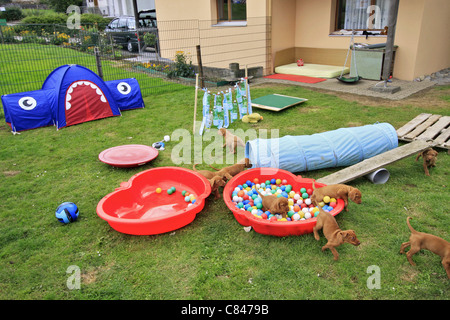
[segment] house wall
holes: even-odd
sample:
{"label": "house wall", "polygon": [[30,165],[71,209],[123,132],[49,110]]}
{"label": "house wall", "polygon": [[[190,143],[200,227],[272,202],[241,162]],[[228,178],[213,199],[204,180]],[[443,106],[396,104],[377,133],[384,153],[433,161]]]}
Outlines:
{"label": "house wall", "polygon": [[270,30],[268,30],[267,17],[270,13],[270,0],[247,0],[247,25],[234,26],[226,25],[217,25],[217,13],[216,0],[196,0],[195,2],[182,0],[154,0],[157,14],[161,56],[165,58],[173,59],[177,51],[183,51],[193,63],[197,64],[196,46],[201,45],[202,61],[204,66],[220,68],[228,68],[230,63],[239,63],[241,68],[261,66],[268,71],[270,62],[270,55],[267,51],[270,46]]}
{"label": "house wall", "polygon": [[[400,0],[395,39],[395,45],[398,45],[394,65],[394,77],[400,79],[411,81],[418,76],[431,73],[450,66],[450,42],[448,41],[450,1],[446,0]],[[272,0],[272,54],[289,47],[348,49],[350,36],[330,35],[334,28],[336,0],[322,0],[318,1],[302,0]],[[370,37],[356,36],[354,41],[368,44],[385,43],[387,39],[383,36]]]}

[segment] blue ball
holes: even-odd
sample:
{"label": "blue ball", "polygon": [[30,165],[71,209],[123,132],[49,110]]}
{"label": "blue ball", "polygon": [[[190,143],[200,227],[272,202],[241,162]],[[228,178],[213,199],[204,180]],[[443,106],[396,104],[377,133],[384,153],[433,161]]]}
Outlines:
{"label": "blue ball", "polygon": [[275,180],[274,178],[270,180],[271,184],[276,184],[276,178]]}
{"label": "blue ball", "polygon": [[72,202],[64,202],[57,207],[55,214],[56,218],[62,223],[67,224],[76,221],[79,215],[79,211],[77,206]]}

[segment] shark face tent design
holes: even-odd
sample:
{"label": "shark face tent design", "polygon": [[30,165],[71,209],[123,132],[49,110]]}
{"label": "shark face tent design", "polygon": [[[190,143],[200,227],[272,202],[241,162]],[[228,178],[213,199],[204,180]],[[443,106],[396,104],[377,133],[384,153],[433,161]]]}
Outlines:
{"label": "shark face tent design", "polygon": [[144,105],[138,81],[133,78],[120,80],[104,81],[92,71],[80,65],[63,65],[52,71],[44,82],[41,90],[3,95],[1,98],[5,115],[5,120],[14,132],[37,128],[45,126],[55,125],[57,129],[89,121],[115,116],[120,116],[122,110],[126,110],[145,107]]}

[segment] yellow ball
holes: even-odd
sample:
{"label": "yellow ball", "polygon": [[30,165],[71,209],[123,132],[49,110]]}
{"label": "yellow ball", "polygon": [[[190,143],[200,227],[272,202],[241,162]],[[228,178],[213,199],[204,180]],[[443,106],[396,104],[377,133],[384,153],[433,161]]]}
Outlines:
{"label": "yellow ball", "polygon": [[325,196],[323,199],[323,202],[328,203],[330,202],[330,197],[329,196]]}
{"label": "yellow ball", "polygon": [[319,206],[323,207],[325,204],[323,201],[319,203]]}
{"label": "yellow ball", "polygon": [[281,179],[276,179],[276,183],[277,185],[281,184],[282,180],[281,182]]}
{"label": "yellow ball", "polygon": [[335,202],[338,201],[334,198],[331,198],[330,201],[331,202]]}
{"label": "yellow ball", "polygon": [[160,188],[156,188],[156,193],[161,193],[162,191],[162,189]]}

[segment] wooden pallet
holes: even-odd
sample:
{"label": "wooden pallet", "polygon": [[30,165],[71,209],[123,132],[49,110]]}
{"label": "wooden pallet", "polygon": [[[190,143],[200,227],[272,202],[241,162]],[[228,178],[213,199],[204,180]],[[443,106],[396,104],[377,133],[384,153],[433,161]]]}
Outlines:
{"label": "wooden pallet", "polygon": [[438,147],[450,150],[450,116],[445,116],[422,113],[417,116],[413,119],[397,130],[398,140],[405,141],[423,140],[432,142],[432,145]]}
{"label": "wooden pallet", "polygon": [[368,159],[324,177],[322,177],[316,181],[327,185],[334,184],[339,184],[347,182],[366,175],[389,164],[405,158],[414,154],[416,154],[430,147],[432,143],[422,140],[418,140],[388,151]]}

